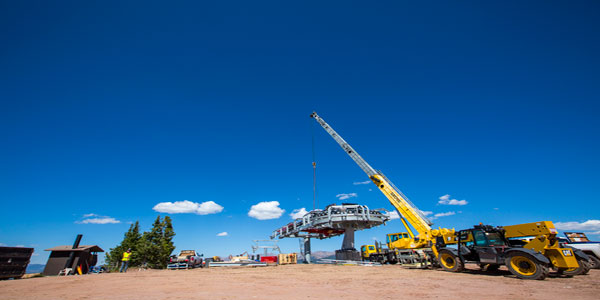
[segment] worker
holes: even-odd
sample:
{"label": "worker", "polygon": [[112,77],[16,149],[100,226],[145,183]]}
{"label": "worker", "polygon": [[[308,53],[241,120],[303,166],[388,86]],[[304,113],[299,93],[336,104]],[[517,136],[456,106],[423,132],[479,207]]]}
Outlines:
{"label": "worker", "polygon": [[128,267],[129,259],[130,261],[131,252],[131,248],[130,248],[125,252],[123,253],[122,262],[122,264],[119,272],[126,272]]}

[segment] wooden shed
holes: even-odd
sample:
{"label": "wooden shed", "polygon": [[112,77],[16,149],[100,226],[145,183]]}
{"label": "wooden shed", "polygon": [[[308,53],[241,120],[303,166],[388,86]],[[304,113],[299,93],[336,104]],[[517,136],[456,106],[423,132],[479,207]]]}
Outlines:
{"label": "wooden shed", "polygon": [[[59,246],[47,249],[44,251],[51,251],[48,261],[43,272],[43,275],[58,275],[60,271],[66,268],[72,268],[74,272],[81,265],[82,274],[86,274],[92,265],[93,267],[97,262],[98,252],[103,252],[105,251],[96,245],[82,245],[75,248],[71,246]],[[73,253],[73,259],[70,266],[66,266],[72,253]]]}

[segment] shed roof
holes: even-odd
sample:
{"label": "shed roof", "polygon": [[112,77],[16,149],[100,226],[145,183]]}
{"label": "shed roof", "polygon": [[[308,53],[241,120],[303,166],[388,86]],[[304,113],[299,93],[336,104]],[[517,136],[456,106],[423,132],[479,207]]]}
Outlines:
{"label": "shed roof", "polygon": [[98,246],[96,245],[81,245],[75,249],[72,249],[72,246],[65,245],[63,246],[57,246],[52,248],[46,249],[44,250],[47,251],[66,251],[70,252],[74,251],[76,252],[81,251],[100,252],[104,252],[104,250]]}

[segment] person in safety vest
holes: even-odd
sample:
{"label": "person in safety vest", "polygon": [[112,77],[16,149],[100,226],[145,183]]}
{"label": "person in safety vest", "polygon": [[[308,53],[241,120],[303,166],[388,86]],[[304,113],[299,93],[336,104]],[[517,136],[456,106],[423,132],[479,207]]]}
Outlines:
{"label": "person in safety vest", "polygon": [[119,272],[125,272],[127,271],[128,265],[130,259],[131,253],[131,249],[128,249],[127,251],[123,253],[122,262],[121,267]]}

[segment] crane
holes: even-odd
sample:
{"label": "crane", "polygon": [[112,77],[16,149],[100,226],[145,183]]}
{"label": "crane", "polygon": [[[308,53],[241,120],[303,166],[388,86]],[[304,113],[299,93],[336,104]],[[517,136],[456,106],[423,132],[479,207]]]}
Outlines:
{"label": "crane", "polygon": [[[403,224],[407,231],[407,234],[398,234],[395,241],[389,241],[393,248],[402,249],[413,249],[430,248],[433,250],[433,254],[437,257],[436,243],[442,245],[445,241],[450,242],[455,241],[455,229],[441,228],[436,229],[432,228],[433,222],[426,217],[381,171],[377,171],[372,167],[322,118],[314,111],[310,116],[316,120],[321,126],[341,147],[367,175],[395,208]],[[409,224],[414,228],[417,234],[415,235],[411,229]]]}
{"label": "crane", "polygon": [[[494,227],[481,224],[474,227],[456,232],[455,229],[441,228],[435,229],[431,227],[433,223],[380,171],[376,171],[328,124],[314,111],[311,115],[368,176],[396,209],[408,233],[387,234],[387,251],[380,251],[377,246],[367,245],[362,247],[363,258],[368,254],[375,254],[376,261],[396,263],[408,258],[414,262],[414,257],[426,260],[430,257],[446,271],[457,272],[463,271],[465,262],[475,263],[490,270],[496,269],[501,265],[506,265],[511,272],[519,278],[528,279],[544,279],[548,274],[549,267],[568,275],[584,274],[589,270],[586,266],[588,258],[583,252],[562,247],[556,238],[557,232],[552,222],[546,221]],[[458,249],[446,247],[448,245],[458,245]],[[409,224],[416,230],[417,236],[410,229]]]}

